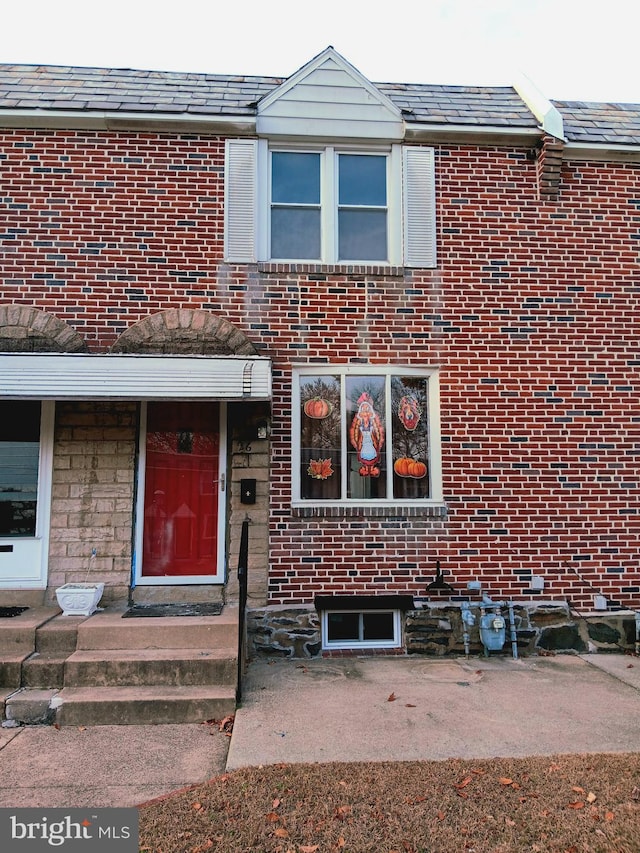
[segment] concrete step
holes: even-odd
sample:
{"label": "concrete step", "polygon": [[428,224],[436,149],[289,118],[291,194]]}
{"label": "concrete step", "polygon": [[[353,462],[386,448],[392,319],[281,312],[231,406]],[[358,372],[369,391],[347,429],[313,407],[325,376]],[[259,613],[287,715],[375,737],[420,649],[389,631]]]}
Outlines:
{"label": "concrete step", "polygon": [[64,669],[65,661],[69,653],[51,652],[40,652],[36,651],[22,662],[21,686],[32,688],[62,688],[64,681]]}
{"label": "concrete step", "polygon": [[237,676],[237,653],[235,649],[162,649],[97,649],[76,651],[67,658],[64,667],[64,685],[68,687],[92,686],[97,687],[146,685],[151,686],[167,685],[171,686],[218,685],[235,685]]}
{"label": "concrete step", "polygon": [[21,652],[29,654],[36,649],[36,630],[47,622],[60,612],[58,608],[37,607],[28,609],[15,617],[7,618],[0,618],[0,657],[6,653],[11,655]]}
{"label": "concrete step", "polygon": [[52,706],[52,702],[58,691],[54,689],[40,689],[22,688],[6,697],[3,717],[12,725],[35,725],[52,724],[55,720],[55,711]]}
{"label": "concrete step", "polygon": [[36,629],[36,651],[45,654],[69,654],[76,649],[78,626],[83,618],[73,617],[65,617],[61,615],[50,620]]}
{"label": "concrete step", "polygon": [[234,648],[238,643],[239,609],[226,606],[219,616],[153,617],[123,618],[123,611],[109,610],[95,614],[78,624],[77,650],[108,649],[137,649],[164,648],[181,649]]}
{"label": "concrete step", "polygon": [[146,687],[89,687],[65,688],[52,699],[51,707],[55,713],[55,723],[61,726],[96,725],[129,725],[202,722],[212,719],[222,719],[235,711],[235,686],[202,686],[180,687],[164,686]]}
{"label": "concrete step", "polygon": [[21,671],[23,662],[28,655],[23,651],[19,651],[14,653],[4,652],[0,652],[0,689],[8,688],[13,689],[20,687],[21,683]]}

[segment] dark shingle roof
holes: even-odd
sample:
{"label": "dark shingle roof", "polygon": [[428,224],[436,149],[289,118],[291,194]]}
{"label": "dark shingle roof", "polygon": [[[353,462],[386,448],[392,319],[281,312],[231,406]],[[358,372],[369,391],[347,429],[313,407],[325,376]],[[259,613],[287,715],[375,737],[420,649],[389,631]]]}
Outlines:
{"label": "dark shingle roof", "polygon": [[626,145],[640,145],[640,105],[613,103],[594,103],[570,101],[552,101],[563,117],[565,134],[568,140],[575,142],[602,143],[612,143]]}
{"label": "dark shingle roof", "polygon": [[[55,66],[0,65],[0,109],[42,109],[47,110],[110,111],[212,115],[254,115],[258,101],[283,82],[283,78],[237,76]],[[407,120],[432,123],[536,127],[535,119],[513,88],[505,87],[473,87],[377,83],[380,90],[404,111]]]}
{"label": "dark shingle roof", "polygon": [[[284,78],[270,77],[185,73],[103,68],[80,68],[68,66],[0,65],[0,110],[90,111],[213,116],[255,116],[257,102],[283,82]],[[381,83],[375,84],[403,113],[408,122],[493,127],[535,128],[539,123],[514,88],[508,87]],[[567,137],[571,141],[615,143],[640,145],[640,105],[603,104],[557,101],[555,105],[563,115]]]}
{"label": "dark shingle roof", "polygon": [[0,109],[22,109],[143,112],[154,113],[184,113],[206,115],[253,115],[255,111],[253,104],[281,82],[279,78],[233,76],[130,70],[126,69],[80,68],[62,66],[0,65]]}

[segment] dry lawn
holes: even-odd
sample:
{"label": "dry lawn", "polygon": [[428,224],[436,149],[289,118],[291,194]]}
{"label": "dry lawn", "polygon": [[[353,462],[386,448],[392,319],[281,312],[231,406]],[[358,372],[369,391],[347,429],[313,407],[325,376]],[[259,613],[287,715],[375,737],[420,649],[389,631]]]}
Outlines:
{"label": "dry lawn", "polygon": [[246,853],[252,851],[263,853],[530,853],[640,853],[640,753],[462,761],[281,765],[239,770],[215,778],[204,784],[140,807],[140,850],[155,853]]}

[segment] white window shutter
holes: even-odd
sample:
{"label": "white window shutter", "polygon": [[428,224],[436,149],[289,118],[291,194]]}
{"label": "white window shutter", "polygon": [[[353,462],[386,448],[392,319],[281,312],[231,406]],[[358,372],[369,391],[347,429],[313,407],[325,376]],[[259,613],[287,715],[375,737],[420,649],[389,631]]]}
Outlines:
{"label": "white window shutter", "polygon": [[434,153],[433,148],[417,147],[406,147],[403,149],[404,195],[404,266],[429,268],[436,266],[435,178]]}
{"label": "white window shutter", "polygon": [[247,263],[255,261],[256,251],[257,191],[257,140],[247,139],[227,139],[226,144],[225,173],[225,259],[230,262]]}

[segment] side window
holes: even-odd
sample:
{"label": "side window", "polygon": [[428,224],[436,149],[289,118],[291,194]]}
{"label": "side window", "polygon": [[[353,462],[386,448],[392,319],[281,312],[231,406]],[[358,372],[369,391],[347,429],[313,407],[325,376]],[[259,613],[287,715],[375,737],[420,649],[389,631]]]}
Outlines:
{"label": "side window", "polygon": [[387,207],[387,156],[368,155],[338,154],[338,260],[357,260],[384,261],[388,260]]}
{"label": "side window", "polygon": [[40,451],[40,431],[41,407],[39,402],[21,401],[0,402],[0,536],[7,537],[24,536],[33,537],[36,533],[36,519],[38,488],[38,478]]}
{"label": "side window", "polygon": [[271,155],[272,172],[271,177],[271,257],[279,259],[321,259],[321,161],[319,153],[276,152]]}
{"label": "side window", "polygon": [[346,373],[337,368],[329,373],[302,369],[294,376],[294,452],[297,458],[294,500],[313,503],[412,502],[434,502],[441,499],[437,405],[437,374],[412,368],[393,369],[383,372]]}

